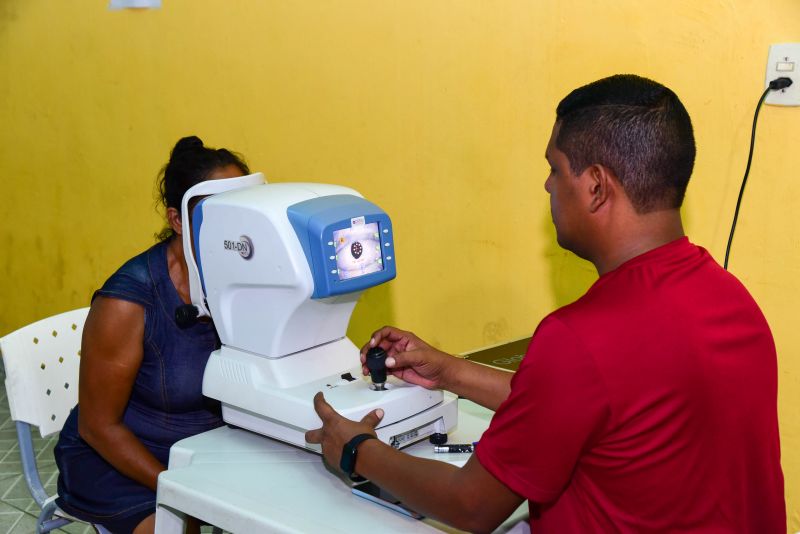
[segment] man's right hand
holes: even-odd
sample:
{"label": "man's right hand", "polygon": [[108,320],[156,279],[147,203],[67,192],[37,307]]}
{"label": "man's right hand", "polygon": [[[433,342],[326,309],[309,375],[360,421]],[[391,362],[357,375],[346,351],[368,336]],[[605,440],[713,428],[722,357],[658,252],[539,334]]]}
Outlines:
{"label": "man's right hand", "polygon": [[361,350],[361,359],[363,372],[366,376],[369,372],[365,364],[367,351],[373,347],[379,346],[385,350],[387,354],[386,364],[388,373],[407,382],[430,389],[446,388],[445,383],[449,368],[459,360],[452,356],[434,348],[412,333],[392,327],[386,326],[373,333],[370,340]]}

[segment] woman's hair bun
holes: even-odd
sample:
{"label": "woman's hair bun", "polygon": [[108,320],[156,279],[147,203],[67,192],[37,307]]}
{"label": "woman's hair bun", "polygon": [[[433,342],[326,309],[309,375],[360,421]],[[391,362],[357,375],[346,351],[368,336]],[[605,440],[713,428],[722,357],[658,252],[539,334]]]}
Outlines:
{"label": "woman's hair bun", "polygon": [[203,142],[199,137],[195,136],[182,137],[179,141],[178,141],[173,149],[172,154],[176,154],[184,151],[196,149],[204,147]]}
{"label": "woman's hair bun", "polygon": [[[173,147],[169,160],[160,172],[158,182],[158,192],[165,209],[173,208],[180,209],[183,197],[188,189],[208,178],[214,171],[232,165],[238,168],[242,175],[250,174],[249,168],[241,156],[224,148],[216,149],[204,146],[203,141],[196,136],[189,136],[180,139]],[[163,241],[170,238],[175,234],[169,226],[158,235]]]}

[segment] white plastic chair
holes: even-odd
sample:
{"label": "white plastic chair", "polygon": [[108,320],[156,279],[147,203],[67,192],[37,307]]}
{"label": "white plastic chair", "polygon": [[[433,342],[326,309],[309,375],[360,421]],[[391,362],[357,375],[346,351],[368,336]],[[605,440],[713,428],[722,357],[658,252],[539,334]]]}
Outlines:
{"label": "white plastic chair", "polygon": [[[36,533],[45,533],[73,522],[87,523],[64,512],[55,505],[56,495],[49,496],[42,485],[36,462],[31,433],[31,425],[37,426],[42,438],[60,431],[70,411],[77,403],[81,338],[84,324],[89,308],[83,308],[50,317],[31,324],[0,338],[0,350],[6,375],[5,384],[11,417],[15,421],[23,471],[30,493],[41,509],[37,522]],[[110,534],[106,529],[99,525],[91,525],[101,534]]]}

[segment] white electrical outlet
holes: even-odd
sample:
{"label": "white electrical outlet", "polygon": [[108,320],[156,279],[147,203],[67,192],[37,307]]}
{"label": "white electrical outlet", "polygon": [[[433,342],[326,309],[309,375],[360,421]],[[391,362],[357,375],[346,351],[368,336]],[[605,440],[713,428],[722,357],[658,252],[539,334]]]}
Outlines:
{"label": "white electrical outlet", "polygon": [[784,89],[771,91],[767,96],[765,102],[769,104],[784,106],[800,106],[800,43],[771,44],[770,48],[767,66],[765,88],[769,85],[770,81],[780,77],[790,77],[794,83],[789,87]]}

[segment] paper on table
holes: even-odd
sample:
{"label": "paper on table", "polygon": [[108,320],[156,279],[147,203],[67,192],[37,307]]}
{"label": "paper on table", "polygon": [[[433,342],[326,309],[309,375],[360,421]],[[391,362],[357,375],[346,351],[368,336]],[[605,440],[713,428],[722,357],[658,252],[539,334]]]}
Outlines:
{"label": "paper on table", "polygon": [[526,352],[530,339],[529,335],[524,338],[461,354],[466,359],[487,365],[507,370],[516,371],[518,368]]}

